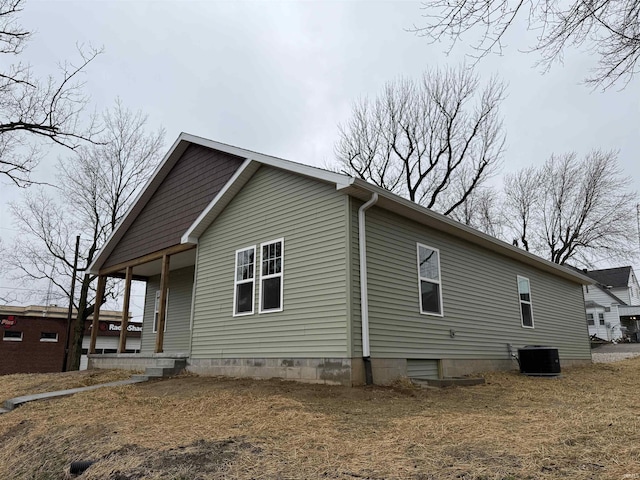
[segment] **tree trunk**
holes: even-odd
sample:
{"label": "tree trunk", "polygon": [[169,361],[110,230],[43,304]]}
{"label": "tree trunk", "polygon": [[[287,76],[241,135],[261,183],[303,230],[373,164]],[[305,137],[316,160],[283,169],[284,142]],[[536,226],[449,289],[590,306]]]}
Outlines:
{"label": "tree trunk", "polygon": [[91,279],[90,275],[85,274],[82,281],[78,306],[77,314],[74,320],[72,320],[71,338],[72,340],[69,349],[67,361],[67,370],[72,371],[79,370],[82,351],[82,344],[84,333],[84,329],[85,321],[91,313],[93,309],[88,308],[87,302]]}

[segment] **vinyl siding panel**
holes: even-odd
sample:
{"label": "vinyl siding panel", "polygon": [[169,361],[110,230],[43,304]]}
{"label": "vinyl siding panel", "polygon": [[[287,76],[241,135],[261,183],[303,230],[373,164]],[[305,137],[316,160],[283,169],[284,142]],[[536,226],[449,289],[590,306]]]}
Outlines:
{"label": "vinyl siding panel", "polygon": [[[507,342],[515,348],[525,345],[549,345],[558,348],[562,359],[589,359],[590,353],[581,286],[443,233],[407,220],[374,206],[367,213],[367,246],[371,349],[372,357],[384,358],[433,359],[507,359]],[[420,314],[416,242],[440,249],[443,305],[443,317]],[[517,280],[517,274],[530,279],[535,329],[523,328],[521,324]],[[354,318],[354,341],[358,341],[359,318]],[[354,202],[351,217],[357,219],[358,202]],[[360,287],[354,281],[355,298]]]}
{"label": "vinyl siding panel", "polygon": [[[168,309],[166,323],[166,330],[164,334],[164,352],[171,353],[188,353],[190,349],[190,337],[191,333],[190,326],[192,293],[194,274],[194,266],[170,271],[169,280],[169,290]],[[141,340],[141,353],[146,354],[154,352],[155,348],[156,336],[153,332],[153,322],[155,311],[155,304],[156,292],[160,287],[160,275],[149,277],[146,289],[143,319],[143,330]]]}
{"label": "vinyl siding panel", "polygon": [[[347,351],[346,260],[347,242],[346,197],[329,185],[268,167],[261,167],[199,240],[198,265],[195,301],[192,358],[295,357],[344,357]],[[260,258],[259,244],[284,237],[283,286],[283,312],[259,313],[260,278],[257,274],[254,301],[254,314],[233,317],[235,250],[257,245],[257,262]]]}
{"label": "vinyl siding panel", "polygon": [[360,280],[359,239],[358,216],[358,209],[363,203],[349,196],[349,207],[351,212],[349,225],[351,236],[350,249],[351,263],[351,282],[352,286],[351,303],[351,320],[352,348],[353,356],[362,357],[361,307],[360,300]]}
{"label": "vinyl siding panel", "polygon": [[104,263],[103,268],[136,258],[180,243],[181,236],[215,196],[242,163],[242,159],[237,157],[196,145],[190,145],[148,202]]}
{"label": "vinyl siding panel", "polygon": [[409,378],[422,379],[438,379],[439,375],[438,360],[429,360],[409,359],[407,362],[407,375]]}

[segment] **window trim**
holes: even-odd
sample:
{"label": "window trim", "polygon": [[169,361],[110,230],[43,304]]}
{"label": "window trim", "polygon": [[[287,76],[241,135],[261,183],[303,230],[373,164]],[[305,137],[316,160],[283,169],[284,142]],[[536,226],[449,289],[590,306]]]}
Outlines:
{"label": "window trim", "polygon": [[[22,342],[23,340],[24,335],[23,331],[9,330],[4,330],[3,337],[3,341],[16,342]],[[12,337],[7,337],[5,336],[7,332],[11,332],[11,333],[15,332],[20,334],[20,338]]]}
{"label": "window trim", "polygon": [[[59,336],[57,332],[41,332],[40,342],[53,343],[57,343],[59,340]],[[46,333],[49,334],[55,334],[55,338],[43,338],[42,335]]]}
{"label": "window trim", "polygon": [[[242,248],[236,250],[234,256],[234,271],[233,276],[234,280],[233,305],[233,317],[246,316],[255,314],[256,274],[256,270],[259,265],[256,261],[257,260],[256,249],[257,245],[254,245]],[[253,277],[251,280],[247,280],[237,281],[238,253],[246,251],[247,250],[253,250],[254,254],[254,268]],[[237,306],[237,285],[248,283],[253,282],[253,287],[251,299],[251,312],[242,312],[238,313],[236,310]]]}
{"label": "window trim", "polygon": [[603,312],[598,312],[598,326],[606,326],[606,320]]}
{"label": "window trim", "polygon": [[[424,315],[440,317],[444,317],[444,308],[442,294],[441,256],[439,248],[437,248],[418,242],[416,244],[416,260],[418,283],[418,296],[419,310],[420,314]],[[420,247],[422,247],[437,252],[438,256],[438,281],[424,277],[424,281],[435,283],[439,284],[439,298],[440,312],[438,313],[423,311],[422,304],[422,295],[421,282],[423,279],[420,272]]]}
{"label": "window trim", "polygon": [[[155,299],[153,320],[152,329],[152,333],[158,333],[157,328],[157,322],[159,319],[159,301],[161,294],[161,290],[156,290]],[[166,333],[169,307],[169,289],[167,289],[166,301],[165,310],[165,320],[164,324],[163,333]]]}
{"label": "window trim", "polygon": [[[259,314],[274,313],[283,311],[284,273],[284,259],[285,255],[284,236],[270,241],[262,242],[260,245],[260,260],[259,264],[260,278],[259,301]],[[264,275],[262,273],[263,251],[263,246],[277,243],[281,242],[281,265],[280,272],[276,274]],[[262,303],[263,297],[263,280],[266,279],[275,278],[280,276],[280,308],[276,309],[271,309],[265,310]]]}
{"label": "window trim", "polygon": [[[587,315],[587,325],[590,326],[595,326],[595,317],[593,313],[591,313],[587,312],[586,317]],[[589,323],[590,321],[594,323]],[[588,317],[591,316],[591,319]]]}
{"label": "window trim", "polygon": [[[531,283],[529,278],[517,274],[517,292],[519,304],[521,323],[522,328],[535,329],[535,324],[533,308],[533,302],[531,288]],[[522,300],[520,296],[521,295],[519,287],[521,279],[526,280],[529,288],[529,301]],[[522,307],[523,302],[530,306],[531,318],[531,325],[525,325]]]}

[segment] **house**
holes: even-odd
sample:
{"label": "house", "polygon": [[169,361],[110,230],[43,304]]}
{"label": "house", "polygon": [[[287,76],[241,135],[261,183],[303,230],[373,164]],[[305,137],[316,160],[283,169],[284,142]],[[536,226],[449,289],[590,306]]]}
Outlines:
{"label": "house", "polygon": [[[5,306],[0,306],[0,360],[0,375],[18,373],[45,373],[62,371],[67,333],[68,308],[54,306]],[[122,313],[114,311],[103,311],[97,330],[96,352],[105,353],[115,353],[117,350],[121,327],[120,322]],[[129,329],[128,352],[133,353],[139,352],[140,344],[141,326],[131,323]],[[83,349],[88,349],[93,318],[89,317],[85,324],[85,335],[83,339]],[[83,350],[80,369],[87,369],[87,352]]]}
{"label": "house", "polygon": [[164,358],[188,358],[188,370],[200,374],[281,378],[346,384],[387,383],[400,377],[431,378],[453,377],[494,369],[512,369],[516,364],[510,355],[523,345],[547,345],[557,347],[563,366],[591,361],[581,286],[592,282],[580,272],[559,266],[475,230],[368,183],[352,177],[249,151],[183,133],[179,136],[131,208],[89,267],[98,277],[98,305],[103,294],[106,276],[125,277],[125,311],[132,278],[146,281],[146,296],[140,354],[95,355],[90,347],[89,361],[92,368],[142,368]]}
{"label": "house", "polygon": [[594,335],[604,340],[619,340],[623,338],[628,338],[638,342],[636,332],[640,332],[640,286],[631,266],[620,267],[597,270],[583,270],[584,274],[593,279],[594,285],[584,285],[585,304],[590,335]]}

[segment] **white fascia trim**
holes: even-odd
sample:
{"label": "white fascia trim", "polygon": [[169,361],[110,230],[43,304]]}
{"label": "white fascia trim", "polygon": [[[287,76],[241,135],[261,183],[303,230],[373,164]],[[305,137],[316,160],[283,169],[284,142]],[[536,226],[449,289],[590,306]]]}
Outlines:
{"label": "white fascia trim", "polygon": [[[546,271],[552,271],[561,276],[583,285],[590,285],[594,283],[592,279],[568,268],[554,263],[532,254],[482,232],[392,193],[382,188],[357,178],[352,181],[352,187],[363,190],[369,194],[374,192],[379,194],[380,198],[377,205],[398,214],[411,219],[409,212],[414,212],[434,221],[436,225],[431,225],[435,228],[501,254],[518,260]],[[351,191],[346,193],[355,194]]]}
{"label": "white fascia trim", "polygon": [[142,198],[147,194],[151,197],[155,190],[150,188],[154,183],[158,183],[157,187],[161,181],[158,176],[185,138],[186,133],[181,133],[163,158],[150,177],[145,185],[140,191],[125,214],[120,222],[108,237],[104,244],[88,268],[88,273],[96,275],[100,272],[96,265],[104,262],[115,246],[112,243],[120,240],[122,236],[131,225],[139,213],[133,214],[137,209],[141,210],[146,203],[139,205]]}
{"label": "white fascia trim", "polygon": [[247,158],[223,187],[214,198],[201,213],[183,235],[181,238],[181,244],[197,244],[200,236],[206,228],[215,218],[208,218],[221,200],[226,197],[231,188],[235,185],[239,178],[255,163],[251,159]]}
{"label": "white fascia trim", "polygon": [[352,184],[354,179],[349,176],[302,164],[229,145],[189,134],[183,133],[180,138],[193,143],[240,157],[254,160],[263,164],[313,178],[336,184],[338,189],[343,188]]}

